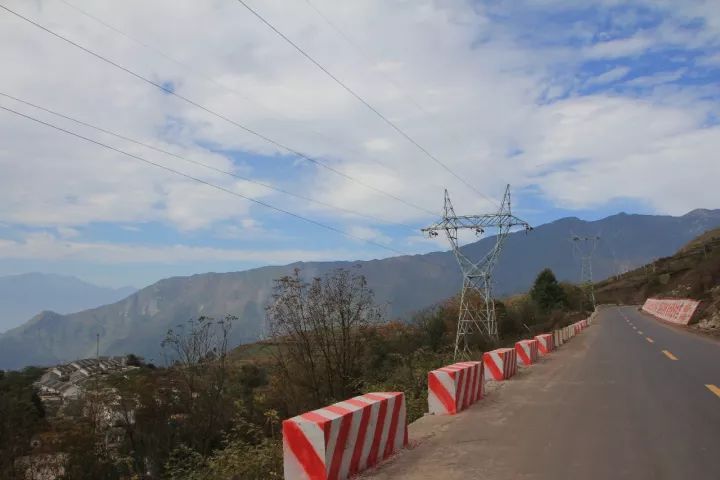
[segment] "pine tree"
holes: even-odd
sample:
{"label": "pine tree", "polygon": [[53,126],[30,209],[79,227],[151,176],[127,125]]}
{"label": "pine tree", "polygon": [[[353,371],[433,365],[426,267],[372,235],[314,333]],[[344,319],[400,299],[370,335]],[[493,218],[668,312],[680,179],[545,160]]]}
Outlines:
{"label": "pine tree", "polygon": [[530,294],[531,298],[538,306],[542,311],[547,312],[556,308],[561,308],[567,305],[567,300],[565,292],[560,285],[551,269],[547,268],[538,274]]}

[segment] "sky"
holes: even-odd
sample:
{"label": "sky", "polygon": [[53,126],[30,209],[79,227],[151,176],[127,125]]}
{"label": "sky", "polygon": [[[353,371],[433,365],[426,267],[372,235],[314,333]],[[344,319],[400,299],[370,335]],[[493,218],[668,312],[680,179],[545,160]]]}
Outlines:
{"label": "sky", "polygon": [[[143,287],[164,277],[317,260],[361,260],[447,249],[443,238],[428,239],[419,231],[439,218],[447,188],[458,214],[493,213],[507,183],[511,185],[513,213],[536,226],[569,215],[591,220],[621,212],[680,215],[696,208],[720,208],[720,107],[720,10],[714,1],[616,0],[453,0],[246,0],[248,5],[368,104],[362,103],[235,0],[126,0],[0,0],[0,4],[165,89],[156,88],[0,8],[0,105],[127,153],[132,157],[0,109],[0,275],[36,271],[74,275],[100,285]],[[8,95],[144,144],[134,143],[14,100]]]}

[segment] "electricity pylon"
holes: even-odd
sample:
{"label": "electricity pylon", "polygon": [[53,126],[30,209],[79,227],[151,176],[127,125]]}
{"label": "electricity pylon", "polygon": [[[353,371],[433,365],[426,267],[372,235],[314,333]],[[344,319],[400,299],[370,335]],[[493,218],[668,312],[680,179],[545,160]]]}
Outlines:
{"label": "electricity pylon", "polygon": [[595,300],[594,291],[592,267],[592,257],[597,247],[597,243],[600,239],[598,235],[592,236],[585,236],[571,235],[571,239],[573,246],[573,254],[579,257],[581,264],[580,285],[584,290],[594,309],[596,304]]}
{"label": "electricity pylon", "polygon": [[[508,185],[498,212],[490,214],[463,216],[456,215],[447,190],[445,192],[443,216],[441,220],[421,230],[432,237],[438,236],[440,231],[445,232],[462,272],[463,280],[455,344],[454,359],[470,359],[471,352],[469,344],[469,336],[477,331],[485,335],[493,342],[498,342],[498,329],[494,301],[492,293],[492,273],[500,255],[505,239],[513,227],[522,226],[527,231],[532,229],[528,223],[512,215],[511,208],[510,186]],[[471,260],[461,250],[458,240],[458,231],[462,229],[474,230],[477,235],[483,235],[487,229],[493,229],[496,233],[496,240],[492,248],[478,260]]]}

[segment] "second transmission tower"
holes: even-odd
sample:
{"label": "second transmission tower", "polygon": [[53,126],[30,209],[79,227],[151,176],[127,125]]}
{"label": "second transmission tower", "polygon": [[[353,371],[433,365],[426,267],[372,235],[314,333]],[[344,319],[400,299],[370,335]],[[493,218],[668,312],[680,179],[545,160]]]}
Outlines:
{"label": "second transmission tower", "polygon": [[[513,227],[520,226],[528,230],[532,229],[528,223],[512,215],[511,208],[510,186],[507,185],[501,206],[496,213],[464,216],[457,216],[446,189],[445,194],[443,216],[441,220],[422,230],[432,237],[438,236],[441,231],[446,235],[462,271],[463,281],[459,310],[454,355],[455,359],[470,359],[471,353],[469,338],[472,334],[478,332],[486,336],[496,344],[498,340],[498,328],[492,289],[492,273],[500,255],[505,239]],[[487,229],[492,229],[496,232],[495,243],[485,255],[478,259],[470,260],[461,249],[458,239],[458,231],[464,229],[472,230],[478,235],[484,234]]]}
{"label": "second transmission tower", "polygon": [[598,235],[592,236],[584,236],[572,235],[571,239],[573,246],[573,252],[580,260],[581,264],[580,285],[585,291],[589,301],[594,309],[596,304],[594,293],[593,275],[592,266],[592,257],[597,247],[597,244],[600,239]]}

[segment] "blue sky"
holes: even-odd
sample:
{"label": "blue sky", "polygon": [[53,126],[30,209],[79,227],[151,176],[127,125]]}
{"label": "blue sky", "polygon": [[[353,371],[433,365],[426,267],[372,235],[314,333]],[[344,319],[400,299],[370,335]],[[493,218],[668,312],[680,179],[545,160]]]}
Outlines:
{"label": "blue sky", "polygon": [[[9,7],[189,99],[326,164],[341,175],[304,160],[87,55],[8,14],[0,14],[0,55],[16,67],[2,76],[0,91],[170,152],[170,156],[94,131],[0,95],[0,105],[47,121],[231,191],[292,212],[348,233],[347,237],[43,127],[4,111],[0,116],[0,274],[41,271],[71,274],[102,285],[141,287],[167,276],[242,269],[301,260],[357,260],[445,249],[443,241],[423,238],[418,229],[434,221],[447,187],[459,213],[484,213],[497,208],[414,147],[234,2],[105,2],[45,0],[31,3],[14,0]],[[515,213],[536,226],[565,216],[596,219],[619,212],[680,215],[695,208],[720,207],[719,166],[720,12],[711,2],[522,0],[510,1],[311,1],[332,25],[301,0],[250,3],[325,66],[475,188],[497,201],[507,182],[513,186]],[[312,203],[216,171],[232,172],[321,203]],[[73,5],[123,31],[123,36],[81,13]]]}

